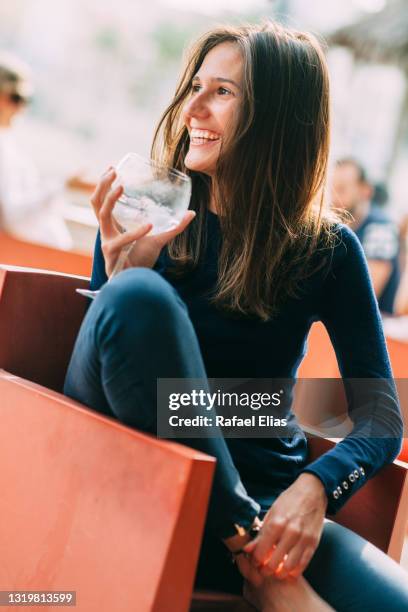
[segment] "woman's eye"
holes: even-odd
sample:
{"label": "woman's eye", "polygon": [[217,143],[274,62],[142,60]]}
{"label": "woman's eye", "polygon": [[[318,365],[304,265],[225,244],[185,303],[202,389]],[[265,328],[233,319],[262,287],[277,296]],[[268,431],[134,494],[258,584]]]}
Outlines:
{"label": "woman's eye", "polygon": [[[232,94],[232,91],[224,87],[220,87],[217,89],[217,93],[221,95],[225,95]],[[191,85],[191,91],[192,93],[196,93],[201,89],[201,85],[196,84],[192,84],[194,85]]]}

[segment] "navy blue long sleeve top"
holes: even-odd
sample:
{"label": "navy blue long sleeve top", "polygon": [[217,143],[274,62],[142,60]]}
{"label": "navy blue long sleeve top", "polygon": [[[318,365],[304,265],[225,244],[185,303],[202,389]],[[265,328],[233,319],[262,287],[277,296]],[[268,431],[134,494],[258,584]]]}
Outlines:
{"label": "navy blue long sleeve top", "polygon": [[[374,416],[376,436],[361,434],[366,424],[358,419],[361,412],[349,403],[349,414],[354,424],[354,430],[333,448],[307,465],[307,439],[299,427],[290,438],[230,438],[226,440],[237,468],[249,493],[266,509],[274,495],[291,484],[301,472],[313,473],[323,483],[328,499],[327,514],[334,515],[360,487],[384,465],[393,461],[400,451],[403,428],[398,398],[394,382],[377,302],[372,286],[364,253],[357,237],[348,227],[340,223],[334,226],[338,239],[333,247],[318,250],[315,255],[323,259],[321,268],[303,282],[301,297],[289,297],[277,316],[265,322],[249,317],[231,317],[210,303],[208,296],[216,282],[218,254],[222,238],[220,225],[217,215],[208,211],[206,217],[208,239],[204,255],[198,267],[183,278],[175,279],[166,273],[169,260],[166,248],[162,250],[155,267],[177,290],[187,305],[198,339],[207,373],[210,378],[242,378],[295,379],[298,368],[307,350],[307,337],[313,322],[322,321],[330,336],[343,380],[376,378],[389,381],[376,392]],[[107,280],[99,233],[95,247],[91,287],[98,290]]]}

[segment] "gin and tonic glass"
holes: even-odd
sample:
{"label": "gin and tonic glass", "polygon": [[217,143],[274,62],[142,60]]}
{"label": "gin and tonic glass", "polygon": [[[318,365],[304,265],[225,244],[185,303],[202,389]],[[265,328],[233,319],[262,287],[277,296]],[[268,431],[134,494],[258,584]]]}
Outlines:
{"label": "gin and tonic glass", "polygon": [[[147,223],[154,225],[148,235],[154,235],[174,229],[181,221],[188,208],[191,196],[191,179],[186,174],[141,156],[135,153],[128,153],[121,160],[115,168],[117,176],[113,185],[113,189],[120,183],[123,187],[123,192],[117,201],[113,209],[113,216],[122,231],[131,231]],[[117,274],[122,270],[134,243],[132,243],[122,249],[110,278]],[[100,292],[84,289],[76,289],[79,293],[93,299]]]}

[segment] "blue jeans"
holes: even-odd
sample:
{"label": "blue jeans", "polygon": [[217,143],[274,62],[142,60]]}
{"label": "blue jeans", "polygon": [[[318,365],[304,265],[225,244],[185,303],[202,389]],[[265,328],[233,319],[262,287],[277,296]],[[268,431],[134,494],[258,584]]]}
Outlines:
{"label": "blue jeans", "polygon": [[[207,378],[197,338],[185,304],[175,289],[155,271],[143,268],[135,268],[124,271],[103,287],[100,294],[88,310],[78,335],[65,380],[64,393],[98,411],[118,419],[129,426],[152,433],[156,433],[156,378]],[[337,610],[378,610],[386,606],[388,610],[408,609],[408,575],[394,562],[379,550],[352,532],[326,519],[321,542],[304,575],[317,592]],[[261,506],[246,493],[224,438],[190,438],[188,445],[215,457],[217,461],[207,520],[196,581],[196,586],[241,592],[242,580],[238,570],[231,563],[221,538],[232,535],[231,524],[236,523],[248,526],[259,511]]]}
{"label": "blue jeans", "polygon": [[[88,310],[78,335],[65,380],[64,393],[88,406],[139,430],[156,434],[156,412],[157,378],[195,378],[206,380],[206,374],[197,338],[185,304],[173,287],[156,272],[146,268],[135,268],[124,271],[103,287],[100,293]],[[196,449],[215,457],[217,461],[207,519],[213,531],[221,538],[235,534],[234,522],[249,528],[261,507],[247,494],[223,436],[216,438],[177,439]],[[197,405],[196,415],[203,414]]]}

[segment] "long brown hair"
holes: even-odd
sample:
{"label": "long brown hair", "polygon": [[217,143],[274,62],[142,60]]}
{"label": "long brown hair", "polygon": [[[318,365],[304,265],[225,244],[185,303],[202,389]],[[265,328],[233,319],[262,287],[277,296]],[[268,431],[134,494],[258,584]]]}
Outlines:
{"label": "long brown hair", "polygon": [[[164,113],[155,132],[151,153],[153,158],[185,172],[192,177],[193,192],[190,208],[197,211],[197,219],[167,246],[172,263],[173,274],[182,275],[197,266],[206,241],[205,222],[211,191],[215,200],[223,237],[218,266],[218,282],[212,301],[228,311],[259,317],[263,322],[274,316],[285,297],[298,295],[300,281],[312,273],[311,264],[315,251],[333,244],[335,223],[340,218],[323,204],[329,147],[329,77],[323,50],[314,36],[268,21],[260,25],[218,27],[203,35],[191,49],[173,100]],[[208,175],[188,170],[183,163],[189,147],[189,135],[181,116],[183,105],[190,94],[192,81],[208,52],[222,42],[236,42],[243,58],[243,96],[236,122],[222,144],[213,182]]]}

